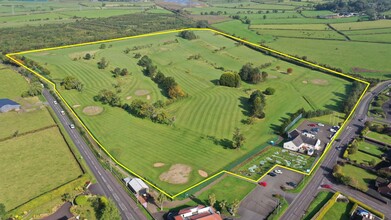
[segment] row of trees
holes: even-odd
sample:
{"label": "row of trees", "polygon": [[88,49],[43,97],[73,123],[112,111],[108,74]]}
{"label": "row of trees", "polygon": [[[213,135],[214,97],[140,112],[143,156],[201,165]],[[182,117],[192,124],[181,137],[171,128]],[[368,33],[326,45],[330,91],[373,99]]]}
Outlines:
{"label": "row of trees", "polygon": [[352,87],[350,91],[348,91],[348,98],[345,99],[342,106],[343,106],[343,111],[345,114],[349,114],[357,102],[363,91],[365,87],[364,84],[363,84],[359,82],[355,81],[352,83]]}
{"label": "row of trees", "polygon": [[391,126],[384,124],[370,123],[372,122],[367,121],[366,123],[365,121],[365,126],[363,130],[362,129],[362,134],[364,134],[365,135],[369,130],[375,132],[382,134],[388,135],[391,136]]}
{"label": "row of trees", "polygon": [[50,75],[50,71],[46,68],[42,66],[38,63],[24,56],[23,55],[20,59],[20,61],[28,67],[34,70],[43,75]]}
{"label": "row of trees", "polygon": [[121,76],[131,75],[131,73],[129,73],[129,71],[125,68],[122,69],[118,67],[115,68],[115,69],[111,71],[113,75],[115,78]]}
{"label": "row of trees", "polygon": [[131,105],[125,104],[123,105],[123,109],[124,109],[128,112],[138,117],[143,118],[148,118],[157,123],[171,125],[175,121],[175,117],[172,116],[165,110],[163,108],[165,104],[161,101],[158,101],[153,104],[151,104],[147,102],[142,100],[137,99],[132,101]]}
{"label": "row of trees", "polygon": [[138,61],[138,65],[144,67],[144,74],[148,76],[163,89],[168,96],[169,98],[174,99],[181,98],[186,96],[186,94],[178,84],[175,80],[174,77],[166,77],[162,72],[157,70],[157,66],[153,65],[152,61],[149,57],[145,55]]}
{"label": "row of trees", "polygon": [[79,91],[79,92],[83,90],[84,86],[85,85],[81,83],[80,80],[73,76],[67,76],[61,81],[60,85],[64,87],[67,90],[75,89]]}
{"label": "row of trees", "polygon": [[342,166],[337,164],[333,167],[333,171],[332,175],[336,178],[337,181],[345,185],[348,185],[365,192],[366,190],[367,192],[368,187],[360,185],[357,179],[350,176],[349,174],[343,173]]}
{"label": "row of trees", "polygon": [[[224,212],[227,208],[228,209],[229,213],[231,213],[232,216],[235,216],[236,215],[239,208],[240,201],[236,199],[230,204],[229,204],[228,206],[227,201],[226,200],[222,200],[218,203],[218,207],[220,211],[220,212]],[[211,207],[213,207],[218,208],[216,207],[215,206],[217,201],[216,196],[213,192],[212,194],[208,195],[208,202]]]}

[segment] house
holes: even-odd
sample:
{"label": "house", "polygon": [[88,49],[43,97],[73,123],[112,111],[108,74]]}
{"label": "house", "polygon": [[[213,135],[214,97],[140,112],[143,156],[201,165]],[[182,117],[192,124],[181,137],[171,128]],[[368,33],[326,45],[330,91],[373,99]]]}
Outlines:
{"label": "house", "polygon": [[8,112],[13,110],[18,111],[20,110],[21,105],[9,99],[5,99],[7,98],[3,99],[0,99],[0,112],[3,113]]}
{"label": "house", "polygon": [[[149,192],[149,188],[141,179],[137,178],[132,178],[127,184],[130,189],[138,196],[142,196],[147,194]],[[126,181],[126,178],[123,180]]]}
{"label": "house", "polygon": [[222,220],[220,214],[216,213],[213,207],[207,206],[209,207],[206,207],[202,205],[197,205],[199,206],[186,208],[179,211],[177,216],[174,217],[174,220]]}
{"label": "house", "polygon": [[381,194],[388,197],[391,197],[391,183],[388,183],[388,184],[378,187],[378,190],[377,191]]}
{"label": "house", "polygon": [[288,133],[288,137],[292,140],[284,143],[283,147],[286,149],[302,153],[308,153],[306,154],[311,155],[313,154],[315,150],[321,150],[320,145],[320,140],[311,135],[305,134],[301,134],[299,131],[295,130],[293,131]]}

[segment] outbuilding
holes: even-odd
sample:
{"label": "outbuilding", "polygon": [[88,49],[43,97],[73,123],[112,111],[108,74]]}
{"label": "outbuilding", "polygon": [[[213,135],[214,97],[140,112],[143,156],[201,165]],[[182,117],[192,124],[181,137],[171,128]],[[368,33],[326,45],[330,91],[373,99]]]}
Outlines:
{"label": "outbuilding", "polygon": [[149,188],[141,179],[137,178],[133,178],[127,183],[130,188],[137,196],[141,196],[145,195],[149,192]]}
{"label": "outbuilding", "polygon": [[0,99],[0,112],[3,113],[8,112],[13,110],[15,111],[19,111],[21,106],[20,104],[9,99],[5,98],[4,99]]}

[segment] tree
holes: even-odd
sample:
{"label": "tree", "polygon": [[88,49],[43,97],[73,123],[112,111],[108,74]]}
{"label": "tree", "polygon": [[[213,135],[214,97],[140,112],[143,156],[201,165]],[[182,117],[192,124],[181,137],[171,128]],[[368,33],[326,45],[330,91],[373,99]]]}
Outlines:
{"label": "tree", "polygon": [[109,104],[109,105],[114,107],[117,106],[117,107],[121,106],[121,100],[119,96],[113,92],[109,90],[105,89],[104,89],[100,91],[99,94],[94,97],[95,102],[96,101],[99,101],[103,103],[104,104]]}
{"label": "tree", "polygon": [[106,61],[105,57],[100,58],[102,59],[97,63],[99,69],[104,69],[108,66],[108,62]]}
{"label": "tree", "polygon": [[163,88],[167,90],[172,87],[176,86],[178,84],[174,81],[176,80],[172,77],[165,77],[161,85],[162,85]]}
{"label": "tree", "polygon": [[267,16],[265,15],[263,15],[263,19],[266,19]]}
{"label": "tree", "polygon": [[161,191],[158,196],[157,201],[160,206],[160,210],[163,211],[163,205],[167,198]]}
{"label": "tree", "polygon": [[157,84],[161,84],[164,80],[165,79],[165,75],[160,71],[157,71],[159,72],[155,75],[154,80]]}
{"label": "tree", "polygon": [[121,216],[119,211],[116,206],[112,200],[108,200],[108,201],[109,202],[105,203],[104,208],[102,212],[101,217],[100,219],[105,220],[121,220]]}
{"label": "tree", "polygon": [[341,182],[346,185],[350,185],[352,181],[352,178],[349,176],[342,176],[341,178]]}
{"label": "tree", "polygon": [[169,87],[168,92],[169,97],[173,99],[184,97],[186,95],[184,91],[183,91],[179,85],[176,85]]}
{"label": "tree", "polygon": [[101,49],[105,49],[106,48],[106,44],[101,44],[99,48]]}
{"label": "tree", "polygon": [[236,73],[232,73],[228,72],[223,74],[222,74],[219,81],[219,84],[223,86],[233,87],[237,87],[236,88],[240,87],[241,81],[239,74]]}
{"label": "tree", "polygon": [[231,205],[230,206],[230,211],[233,216],[235,216],[237,212],[239,207],[239,202],[240,204],[239,200],[235,199]]}
{"label": "tree", "polygon": [[207,20],[199,20],[198,22],[197,20],[196,27],[199,28],[206,28],[210,25],[209,24]]}
{"label": "tree", "polygon": [[114,76],[114,77],[118,77],[120,75],[121,71],[122,70],[118,67],[116,67],[112,72]]}
{"label": "tree", "polygon": [[270,87],[269,87],[265,89],[264,94],[269,95],[273,95],[275,93],[275,89]]}
{"label": "tree", "polygon": [[290,74],[294,71],[293,70],[292,68],[287,68],[287,73]]}
{"label": "tree", "polygon": [[334,164],[333,170],[333,174],[336,173],[342,173],[342,167],[340,165],[336,164],[335,166]]}
{"label": "tree", "polygon": [[5,217],[6,212],[5,205],[2,203],[0,203],[0,220],[3,219],[4,215]]}
{"label": "tree", "polygon": [[34,81],[36,82],[32,82],[29,87],[29,90],[22,93],[21,97],[36,96],[42,94],[42,88],[43,90],[41,83],[38,81]]}
{"label": "tree", "polygon": [[90,60],[91,58],[91,54],[90,53],[86,53],[84,57],[85,60]]}
{"label": "tree", "polygon": [[213,193],[209,195],[208,198],[209,205],[212,207],[215,205],[216,201],[216,197],[214,193]]}
{"label": "tree", "polygon": [[376,163],[375,159],[371,159],[373,160],[369,161],[369,165],[372,167],[376,165]]}
{"label": "tree", "polygon": [[67,202],[71,200],[72,198],[70,194],[69,193],[65,193],[60,197],[62,197],[62,201]]}
{"label": "tree", "polygon": [[262,71],[261,78],[262,76],[262,81],[265,81],[267,79],[268,75],[269,74],[265,71]]}
{"label": "tree", "polygon": [[226,200],[223,200],[219,202],[220,210],[221,212],[226,208],[227,202]]}
{"label": "tree", "polygon": [[243,145],[245,141],[245,137],[244,136],[241,132],[239,128],[236,127],[233,134],[233,147],[234,149],[238,149]]}
{"label": "tree", "polygon": [[185,30],[187,31],[183,31],[179,33],[179,37],[189,40],[193,40],[197,38],[197,37],[194,33],[193,31],[189,31]]}
{"label": "tree", "polygon": [[125,68],[123,68],[120,73],[121,76],[125,76],[129,74],[128,70]]}
{"label": "tree", "polygon": [[73,76],[68,76],[64,78],[60,84],[62,86],[67,90],[75,89],[79,91],[82,91],[83,87],[84,89],[84,84],[81,83],[78,78],[77,78]]}
{"label": "tree", "polygon": [[253,67],[253,64],[251,63],[245,63],[247,64],[243,65],[239,72],[240,78],[244,81],[250,82],[255,84],[261,81],[262,81],[262,77],[261,72],[259,67]]}

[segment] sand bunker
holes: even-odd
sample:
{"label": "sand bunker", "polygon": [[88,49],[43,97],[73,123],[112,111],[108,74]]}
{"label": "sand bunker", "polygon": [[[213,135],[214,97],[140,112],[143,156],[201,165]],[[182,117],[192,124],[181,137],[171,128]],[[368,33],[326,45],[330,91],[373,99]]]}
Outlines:
{"label": "sand bunker", "polygon": [[127,95],[126,100],[130,100],[132,97],[133,96],[128,96]]}
{"label": "sand bunker", "polygon": [[103,110],[103,108],[99,106],[88,106],[84,108],[83,111],[84,114],[92,116],[92,115],[96,115],[100,114]]}
{"label": "sand bunker", "polygon": [[136,90],[135,93],[136,96],[141,96],[148,95],[150,93],[149,90]]}
{"label": "sand bunker", "polygon": [[305,80],[303,81],[302,82],[302,83],[307,84],[309,82]]}
{"label": "sand bunker", "polygon": [[317,85],[328,85],[328,80],[320,79],[315,79],[310,81],[312,82],[310,83]]}
{"label": "sand bunker", "polygon": [[182,164],[175,164],[170,167],[169,171],[162,173],[159,178],[160,178],[161,181],[167,182],[171,184],[183,184],[188,182],[189,176],[192,170],[192,169],[190,166]]}
{"label": "sand bunker", "polygon": [[156,168],[161,167],[165,165],[165,163],[157,162],[158,163],[154,163],[153,167],[155,167]]}
{"label": "sand bunker", "polygon": [[202,170],[198,170],[199,175],[205,178],[209,176],[208,175],[207,172],[206,172]]}
{"label": "sand bunker", "polygon": [[79,105],[73,105],[73,108],[77,108],[81,106]]}

